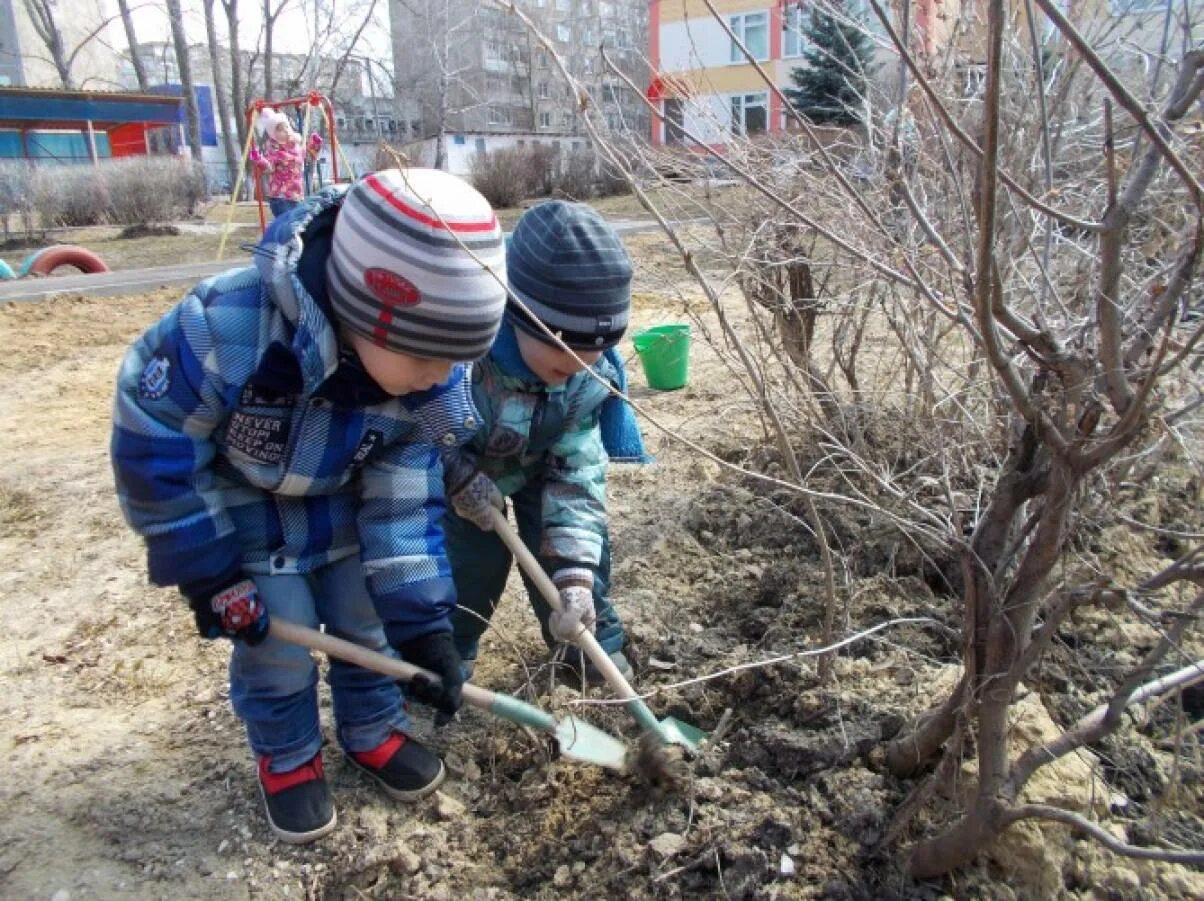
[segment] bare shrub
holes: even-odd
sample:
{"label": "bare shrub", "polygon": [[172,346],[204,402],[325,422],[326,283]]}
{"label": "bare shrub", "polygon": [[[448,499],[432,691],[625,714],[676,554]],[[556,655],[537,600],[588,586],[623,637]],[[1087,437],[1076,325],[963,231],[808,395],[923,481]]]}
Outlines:
{"label": "bare shrub", "polygon": [[[887,533],[937,572],[960,617],[959,679],[885,749],[884,761],[896,775],[918,780],[887,832],[888,842],[903,842],[910,874],[923,879],[963,867],[1015,823],[1031,819],[1068,826],[1124,856],[1200,864],[1200,850],[1130,844],[1076,810],[1028,801],[1024,792],[1040,768],[1086,750],[1122,726],[1129,706],[1181,689],[1204,675],[1197,647],[1184,640],[1204,613],[1204,553],[1197,520],[1170,529],[1183,542],[1172,558],[1134,573],[1103,565],[1082,549],[1094,531],[1152,528],[1125,517],[1122,497],[1137,486],[1161,504],[1173,504],[1176,468],[1199,484],[1204,324],[1180,319],[1184,301],[1197,293],[1204,242],[1204,193],[1189,121],[1204,89],[1204,52],[1163,40],[1154,68],[1125,66],[1134,46],[1108,17],[1069,24],[1054,0],[1034,0],[1032,28],[1015,28],[1002,0],[985,3],[985,28],[972,4],[947,44],[918,60],[913,22],[899,22],[899,9],[868,0],[897,64],[888,92],[866,98],[868,129],[820,135],[802,118],[778,141],[736,136],[715,152],[713,135],[731,135],[726,107],[693,109],[682,132],[690,155],[638,149],[603,132],[587,90],[556,60],[586,112],[581,120],[605,164],[621,174],[662,228],[719,326],[707,336],[764,425],[766,450],[734,477],[762,486],[813,535],[827,574],[825,632],[835,627],[836,573],[847,572]],[[1108,651],[1076,645],[1064,679],[1048,690],[1068,710],[1058,738],[1017,748],[1014,711],[1024,681],[1035,679],[1076,612],[1089,608],[1154,629],[1160,638],[1142,654],[1103,666]],[[703,0],[717,27],[777,91],[710,0]],[[555,49],[514,2],[504,2],[550,53]],[[960,794],[944,790],[970,770],[974,777]],[[734,184],[718,190],[711,173]]]}
{"label": "bare shrub", "polygon": [[132,225],[165,222],[190,216],[203,195],[203,169],[191,160],[174,157],[138,157],[109,162],[98,168],[108,192],[108,205],[104,215],[107,222]]}
{"label": "bare shrub", "polygon": [[500,148],[492,152],[474,154],[471,165],[471,179],[474,186],[496,209],[516,206],[533,193],[530,162],[524,148]]}
{"label": "bare shrub", "polygon": [[93,166],[42,166],[31,170],[31,192],[33,205],[43,227],[82,227],[103,223],[109,203],[109,196],[104,180]]}
{"label": "bare shrub", "polygon": [[204,174],[201,165],[190,160],[176,157],[133,157],[103,162],[97,166],[34,166],[27,164],[7,164],[0,169],[0,187],[10,212],[22,214],[26,232],[34,228],[79,227],[107,223],[125,225],[160,223],[191,216],[204,195]]}
{"label": "bare shrub", "polygon": [[0,217],[3,221],[5,239],[10,239],[14,225],[23,234],[28,235],[33,231],[34,225],[33,200],[31,190],[30,165],[22,161],[1,161],[0,166]]}

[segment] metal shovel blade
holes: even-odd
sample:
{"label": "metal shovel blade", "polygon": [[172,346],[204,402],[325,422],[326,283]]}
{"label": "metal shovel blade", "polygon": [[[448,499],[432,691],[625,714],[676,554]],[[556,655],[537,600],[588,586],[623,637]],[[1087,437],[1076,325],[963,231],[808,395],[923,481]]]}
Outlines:
{"label": "metal shovel blade", "polygon": [[628,752],[626,744],[609,734],[583,720],[570,716],[565,716],[557,720],[555,734],[561,756],[566,758],[620,771],[624,770]]}
{"label": "metal shovel blade", "polygon": [[660,721],[662,739],[671,743],[680,745],[692,752],[697,752],[707,737],[707,733],[697,727],[673,717],[666,717]]}

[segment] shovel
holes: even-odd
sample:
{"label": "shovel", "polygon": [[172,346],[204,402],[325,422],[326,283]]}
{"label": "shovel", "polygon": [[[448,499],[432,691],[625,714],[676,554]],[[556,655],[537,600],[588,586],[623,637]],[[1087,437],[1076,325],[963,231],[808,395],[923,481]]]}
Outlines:
{"label": "shovel", "polygon": [[[565,716],[558,719],[541,709],[509,695],[494,692],[466,682],[463,687],[463,700],[474,707],[510,721],[539,730],[554,737],[561,753],[564,758],[624,772],[628,748],[620,740],[582,720],[572,716]],[[437,685],[440,681],[438,677],[423,669],[331,635],[272,616],[268,633],[284,641],[324,653],[330,656],[397,679],[408,681],[420,675]]]}
{"label": "shovel", "polygon": [[[697,752],[707,733],[671,716],[659,721],[646,704],[638,695],[591,632],[583,625],[574,640],[605,679],[614,693],[624,700],[627,710],[646,732],[658,738],[662,744],[677,744],[692,752]],[[557,610],[561,609],[559,591],[541,566],[512,527],[502,511],[491,506],[490,510],[493,528],[518,561],[521,568],[536,585],[549,605]]]}

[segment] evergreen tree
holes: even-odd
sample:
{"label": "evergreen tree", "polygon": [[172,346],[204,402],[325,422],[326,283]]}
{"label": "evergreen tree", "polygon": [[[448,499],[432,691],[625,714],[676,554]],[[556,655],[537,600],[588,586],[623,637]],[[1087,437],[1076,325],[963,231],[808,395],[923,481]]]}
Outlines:
{"label": "evergreen tree", "polygon": [[[807,45],[803,55],[807,63],[790,71],[795,87],[782,91],[799,112],[815,123],[840,124],[857,124],[860,120],[863,107],[862,101],[872,70],[873,46],[863,26],[856,22],[848,7],[848,0],[830,0],[830,3],[812,5],[808,22],[803,32]],[[840,20],[831,13],[832,8],[842,13]]]}

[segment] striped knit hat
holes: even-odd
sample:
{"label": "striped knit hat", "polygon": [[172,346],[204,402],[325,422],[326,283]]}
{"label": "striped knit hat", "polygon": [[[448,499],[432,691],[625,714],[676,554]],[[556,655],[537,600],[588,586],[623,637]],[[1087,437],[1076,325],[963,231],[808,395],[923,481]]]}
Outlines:
{"label": "striped knit hat", "polygon": [[489,203],[465,181],[442,171],[429,169],[392,169],[369,175],[348,189],[336,220],[327,270],[329,292],[336,317],[345,326],[389,350],[435,359],[468,361],[486,354],[499,328],[506,298],[503,235]]}
{"label": "striped knit hat", "polygon": [[[586,205],[550,200],[530,208],[522,215],[507,244],[507,269],[511,292],[570,347],[581,349],[605,349],[616,345],[628,327],[632,263],[618,235],[596,211]],[[507,313],[516,326],[550,344],[548,337],[512,300]]]}

